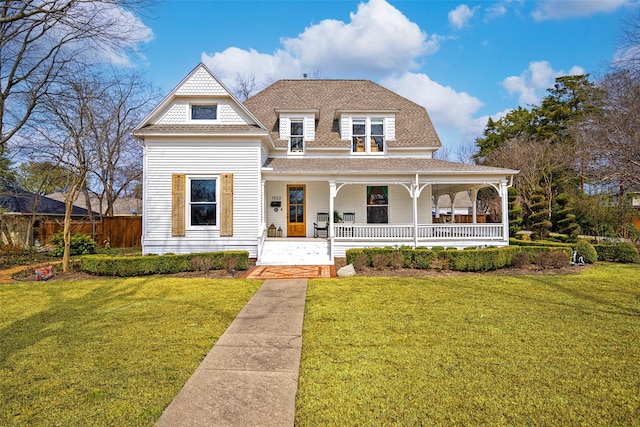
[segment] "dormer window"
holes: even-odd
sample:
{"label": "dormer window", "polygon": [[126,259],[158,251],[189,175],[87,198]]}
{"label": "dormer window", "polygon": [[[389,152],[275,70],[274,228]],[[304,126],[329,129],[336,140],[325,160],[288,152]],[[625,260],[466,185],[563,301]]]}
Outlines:
{"label": "dormer window", "polygon": [[213,121],[217,120],[217,104],[192,104],[191,107],[191,121]]}
{"label": "dormer window", "polygon": [[304,150],[304,119],[292,119],[290,123],[289,151],[292,153],[302,153]]}
{"label": "dormer window", "polygon": [[382,153],[384,150],[384,118],[354,118],[352,121],[352,153]]}

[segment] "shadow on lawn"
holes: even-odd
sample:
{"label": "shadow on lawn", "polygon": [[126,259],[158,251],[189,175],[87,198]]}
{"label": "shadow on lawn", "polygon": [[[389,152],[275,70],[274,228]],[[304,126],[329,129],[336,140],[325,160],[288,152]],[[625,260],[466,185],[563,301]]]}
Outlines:
{"label": "shadow on lawn", "polygon": [[[4,364],[9,357],[47,338],[56,337],[60,340],[77,340],[76,332],[86,328],[87,323],[96,322],[106,312],[107,306],[118,300],[134,296],[145,284],[147,280],[114,283],[108,286],[100,285],[78,297],[68,297],[63,294],[77,290],[48,284],[46,288],[40,288],[43,298],[51,298],[47,308],[23,319],[17,320],[0,330],[0,340],[3,344],[0,348],[0,364]],[[106,325],[96,325],[96,328],[101,327]]]}

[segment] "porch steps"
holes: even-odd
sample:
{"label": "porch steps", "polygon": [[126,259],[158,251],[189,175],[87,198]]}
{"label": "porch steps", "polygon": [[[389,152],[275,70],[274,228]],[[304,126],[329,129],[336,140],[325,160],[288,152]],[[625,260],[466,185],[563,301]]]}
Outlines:
{"label": "porch steps", "polygon": [[256,265],[323,265],[334,264],[329,255],[329,243],[326,239],[290,238],[283,238],[271,239],[267,238],[264,243],[261,254]]}

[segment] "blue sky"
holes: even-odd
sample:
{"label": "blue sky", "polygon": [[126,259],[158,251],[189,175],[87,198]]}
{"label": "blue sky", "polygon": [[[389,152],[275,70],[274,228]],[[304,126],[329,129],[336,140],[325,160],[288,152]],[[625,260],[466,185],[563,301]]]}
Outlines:
{"label": "blue sky", "polygon": [[259,86],[281,78],[301,78],[304,73],[322,78],[370,79],[426,107],[445,147],[455,154],[461,147],[472,146],[485,127],[488,117],[498,118],[519,105],[526,107],[538,103],[558,75],[590,73],[597,78],[617,55],[623,20],[638,12],[639,0],[578,0],[426,1],[410,0],[326,1],[251,1],[165,0],[155,11],[153,18],[142,18],[154,34],[143,47],[143,66],[153,82],[167,93],[200,62],[204,62],[227,86],[234,87],[237,75],[254,75]]}

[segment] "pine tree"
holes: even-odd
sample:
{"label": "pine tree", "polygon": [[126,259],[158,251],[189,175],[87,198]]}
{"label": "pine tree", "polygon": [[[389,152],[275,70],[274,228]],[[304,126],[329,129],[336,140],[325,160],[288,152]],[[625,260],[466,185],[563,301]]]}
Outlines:
{"label": "pine tree", "polygon": [[547,199],[543,189],[541,187],[537,187],[532,196],[532,203],[529,208],[531,212],[529,216],[529,220],[531,223],[532,235],[532,239],[543,239],[547,237],[552,224],[550,220],[550,212]]}
{"label": "pine tree", "polygon": [[521,230],[523,221],[522,216],[522,209],[517,202],[518,195],[518,191],[513,187],[508,187],[508,200],[509,232],[510,237],[514,237],[517,233],[517,232]]}

